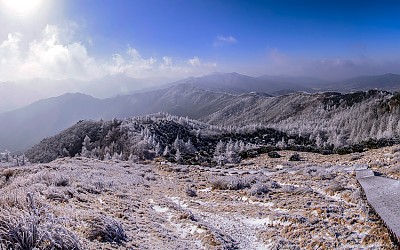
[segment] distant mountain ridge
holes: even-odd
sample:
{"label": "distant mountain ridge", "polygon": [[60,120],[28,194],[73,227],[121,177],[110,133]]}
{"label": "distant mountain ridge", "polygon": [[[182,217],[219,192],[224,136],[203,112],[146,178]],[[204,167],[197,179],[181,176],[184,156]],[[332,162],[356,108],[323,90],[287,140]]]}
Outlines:
{"label": "distant mountain ridge", "polygon": [[23,107],[41,99],[45,99],[62,95],[66,93],[73,93],[77,92],[93,96],[99,98],[109,98],[121,94],[125,94],[144,89],[154,87],[166,82],[168,80],[158,79],[135,79],[122,74],[116,74],[89,81],[83,81],[71,79],[58,80],[42,79],[23,80],[14,82],[6,82],[0,83],[0,113],[9,111]]}
{"label": "distant mountain ridge", "polygon": [[384,90],[392,92],[400,91],[400,74],[387,73],[387,74],[367,76],[360,76],[348,79],[332,84],[328,84],[324,90],[332,90],[342,92],[361,91],[365,91],[371,89],[375,89]]}
{"label": "distant mountain ridge", "polygon": [[273,77],[269,77],[264,76],[260,77],[252,77],[234,72],[230,73],[221,73],[218,72],[200,77],[191,77],[170,84],[173,85],[190,84],[201,89],[232,94],[239,94],[251,92],[257,92],[269,94],[280,91],[289,89],[293,91],[305,91],[314,92],[313,89],[298,83],[296,83],[295,78],[282,77],[278,76]]}
{"label": "distant mountain ridge", "polygon": [[97,79],[89,81],[82,81],[71,79],[60,80],[38,79],[26,80],[14,82],[6,82],[0,83],[0,113],[23,107],[41,99],[59,96],[66,93],[73,93],[77,92],[89,95],[98,98],[108,98],[120,95],[149,92],[170,87],[175,85],[188,84],[201,89],[216,92],[235,94],[241,94],[251,92],[256,92],[276,96],[301,91],[311,93],[323,91],[331,91],[344,92],[359,91],[371,89],[380,89],[393,92],[400,90],[400,75],[396,74],[390,74],[371,76],[362,76],[338,82],[333,82],[311,77],[297,76],[274,76],[266,75],[255,77],[243,75],[235,72],[229,73],[219,73],[217,72],[199,77],[189,77],[172,83],[169,79],[159,78],[137,79],[129,77],[123,74],[110,75]]}
{"label": "distant mountain ridge", "polygon": [[[346,139],[357,140],[376,134],[376,137],[383,136],[386,125],[382,125],[384,121],[394,124],[393,120],[399,119],[393,111],[390,115],[387,110],[378,107],[384,105],[393,107],[393,94],[380,91],[360,93],[376,93],[374,94],[359,94],[320,93],[310,94],[299,92],[274,97],[262,91],[246,92],[245,88],[240,89],[239,80],[228,89],[231,93],[219,91],[230,82],[235,82],[231,78],[248,79],[250,83],[259,84],[258,80],[234,73],[230,74],[223,74],[219,73],[204,77],[208,80],[199,84],[200,78],[190,78],[182,82],[176,82],[169,86],[150,91],[117,96],[112,98],[101,99],[80,93],[68,94],[57,97],[41,100],[30,105],[10,112],[0,113],[0,149],[8,149],[14,151],[27,149],[45,137],[53,135],[81,120],[88,119],[97,120],[101,119],[124,118],[162,112],[167,112],[174,115],[185,116],[218,125],[236,126],[254,123],[260,123],[294,133],[310,132],[313,128],[321,129],[327,133],[334,134],[334,128],[327,130],[321,127],[318,122],[324,123],[330,117],[337,115],[340,122],[351,113],[355,118],[360,114],[355,111],[364,112],[365,117],[370,116],[370,122],[376,122],[373,126],[365,125],[368,121],[360,117],[360,128],[373,129],[373,132],[359,136],[360,131],[345,131],[340,142]],[[327,108],[324,102],[333,102],[332,110],[326,113]],[[224,83],[217,85],[218,79],[229,79]],[[393,80],[399,76],[394,74],[386,76]],[[384,86],[395,86],[396,80]],[[366,77],[360,79],[382,79],[377,76],[373,78]],[[378,116],[371,114],[373,108]],[[344,103],[353,103],[344,107]]]}
{"label": "distant mountain ridge", "polygon": [[27,149],[45,137],[52,135],[72,125],[80,120],[89,119],[97,120],[102,119],[123,118],[144,115],[162,111],[184,116],[192,116],[197,119],[210,114],[216,111],[228,101],[236,97],[232,95],[201,90],[191,86],[185,85],[179,85],[164,89],[142,93],[137,93],[129,95],[122,95],[112,98],[104,99],[100,99],[79,93],[67,94],[57,97],[41,100],[23,108],[0,114],[0,149],[8,149],[14,151]]}

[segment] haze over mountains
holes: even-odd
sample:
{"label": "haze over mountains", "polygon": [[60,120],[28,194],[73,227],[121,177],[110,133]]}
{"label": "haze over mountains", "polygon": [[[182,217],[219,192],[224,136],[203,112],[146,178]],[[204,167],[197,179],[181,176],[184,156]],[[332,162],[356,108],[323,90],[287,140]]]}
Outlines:
{"label": "haze over mountains", "polygon": [[258,77],[253,77],[236,73],[220,73],[216,72],[211,74],[200,77],[191,77],[173,82],[170,78],[155,78],[137,79],[121,74],[106,76],[99,79],[88,81],[83,81],[71,79],[60,80],[40,79],[35,79],[0,83],[0,113],[9,111],[23,107],[41,99],[59,96],[68,93],[80,93],[90,95],[97,98],[108,98],[123,94],[128,94],[134,92],[147,92],[149,91],[181,84],[190,84],[201,89],[234,94],[253,92],[265,93],[274,96],[299,91],[313,92],[324,91],[331,91],[346,92],[373,89],[381,89],[389,91],[396,91],[400,90],[400,75],[396,74],[390,74],[371,76],[362,76],[341,81],[335,82],[310,77],[278,76],[263,75]]}
{"label": "haze over mountains", "polygon": [[[25,150],[46,137],[57,133],[81,120],[88,119],[102,119],[123,118],[154,113],[162,111],[181,116],[186,116],[219,125],[243,125],[251,123],[263,123],[277,127],[277,123],[287,128],[289,121],[293,122],[298,120],[307,121],[319,119],[314,111],[306,107],[325,107],[327,102],[334,100],[339,102],[333,106],[342,109],[325,113],[329,116],[336,112],[340,114],[347,106],[341,103],[349,98],[358,98],[356,102],[369,102],[383,99],[390,100],[391,93],[363,95],[363,96],[319,94],[310,95],[298,93],[282,96],[278,95],[299,91],[303,91],[311,93],[319,91],[332,90],[344,92],[379,88],[393,91],[400,90],[400,75],[390,74],[375,76],[367,76],[350,79],[336,84],[312,78],[279,76],[275,77],[270,76],[252,77],[234,73],[214,73],[201,77],[191,77],[165,85],[155,86],[147,83],[139,84],[139,80],[125,77],[120,75],[115,77],[102,79],[98,83],[63,80],[53,86],[54,82],[42,80],[38,81],[28,81],[23,84],[24,91],[11,83],[0,84],[2,103],[11,104],[5,100],[11,99],[21,101],[13,105],[21,105],[26,102],[51,94],[61,93],[74,87],[87,94],[80,93],[66,94],[37,101],[27,106],[8,112],[0,113],[0,149],[8,149],[14,151]],[[122,95],[116,94],[127,93],[143,88],[151,85],[155,89]],[[39,92],[39,86],[49,86],[46,93]],[[110,97],[104,99],[96,98],[91,96],[103,97]],[[0,104],[4,111],[8,107]]]}
{"label": "haze over mountains", "polygon": [[59,96],[68,93],[73,93],[77,92],[90,95],[99,98],[106,98],[115,96],[119,94],[124,94],[143,89],[148,89],[168,82],[171,79],[161,78],[136,79],[122,74],[116,74],[89,81],[83,81],[72,79],[59,80],[41,79],[34,79],[0,83],[0,113],[13,110],[30,104],[41,99]]}

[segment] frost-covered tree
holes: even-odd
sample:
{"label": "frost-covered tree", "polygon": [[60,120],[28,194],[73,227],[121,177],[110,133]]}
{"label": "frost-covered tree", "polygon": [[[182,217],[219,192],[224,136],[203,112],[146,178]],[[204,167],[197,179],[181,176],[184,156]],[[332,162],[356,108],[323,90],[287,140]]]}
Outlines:
{"label": "frost-covered tree", "polygon": [[164,150],[163,152],[163,156],[166,157],[168,157],[170,154],[169,146],[167,145]]}
{"label": "frost-covered tree", "polygon": [[156,156],[160,156],[163,152],[162,146],[161,146],[159,142],[158,142],[154,148],[155,154]]}
{"label": "frost-covered tree", "polygon": [[5,150],[3,158],[5,162],[9,162],[10,160],[10,152],[7,150]]}
{"label": "frost-covered tree", "polygon": [[230,150],[227,149],[226,154],[225,152],[226,160],[229,163],[238,163],[240,162],[240,158],[237,152],[234,151],[233,148],[228,149]]}
{"label": "frost-covered tree", "polygon": [[86,135],[82,144],[81,156],[89,158],[92,156],[90,149],[91,151],[91,139]]}
{"label": "frost-covered tree", "polygon": [[225,151],[225,144],[221,139],[217,144],[214,151],[214,155],[217,156],[222,155]]}
{"label": "frost-covered tree", "polygon": [[185,153],[192,154],[196,152],[196,149],[189,138],[187,142],[185,142],[184,147],[184,149]]}
{"label": "frost-covered tree", "polygon": [[153,159],[155,156],[155,154],[151,147],[151,146],[147,141],[143,140],[142,140],[137,143],[137,144],[133,146],[133,153],[143,160],[149,159]]}
{"label": "frost-covered tree", "polygon": [[226,164],[226,156],[223,154],[219,155],[214,157],[215,161],[216,159],[217,165],[222,166]]}
{"label": "frost-covered tree", "polygon": [[69,151],[64,147],[62,151],[62,156],[65,157],[69,157],[70,155]]}
{"label": "frost-covered tree", "polygon": [[115,152],[112,158],[114,160],[122,160],[122,153],[118,154],[119,153]]}
{"label": "frost-covered tree", "polygon": [[109,160],[112,158],[111,155],[111,151],[107,145],[104,150],[104,159]]}
{"label": "frost-covered tree", "polygon": [[174,158],[177,163],[181,163],[183,159],[182,160],[182,156],[181,153],[179,149],[177,149],[175,155],[175,157]]}
{"label": "frost-covered tree", "polygon": [[182,139],[179,139],[179,136],[177,136],[173,144],[173,148],[176,150],[183,150],[184,148],[184,143]]}

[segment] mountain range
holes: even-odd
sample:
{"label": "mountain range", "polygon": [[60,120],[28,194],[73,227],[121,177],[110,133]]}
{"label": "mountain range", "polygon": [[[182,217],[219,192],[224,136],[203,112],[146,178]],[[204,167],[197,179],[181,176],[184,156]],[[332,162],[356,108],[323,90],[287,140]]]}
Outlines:
{"label": "mountain range", "polygon": [[9,111],[23,107],[39,100],[62,95],[66,93],[73,93],[77,92],[93,96],[99,98],[107,98],[122,94],[127,94],[136,91],[150,89],[163,84],[169,81],[169,79],[156,78],[140,79],[132,78],[122,74],[116,74],[89,81],[83,81],[72,79],[57,80],[43,79],[38,78],[34,79],[0,83],[0,113]]}
{"label": "mountain range", "polygon": [[[382,91],[367,92],[363,94],[315,93],[324,89],[344,92],[380,88],[395,91],[400,89],[400,75],[390,74],[375,76],[353,78],[336,85],[332,83],[324,81],[322,86],[318,79],[308,78],[280,77],[262,76],[257,78],[233,73],[214,73],[201,77],[192,77],[142,91],[135,91],[133,87],[123,89],[127,94],[100,99],[87,94],[77,93],[70,93],[37,101],[24,107],[7,112],[0,113],[0,149],[8,149],[12,151],[22,151],[27,149],[44,138],[55,134],[81,120],[88,119],[98,120],[103,119],[122,118],[145,115],[161,111],[180,116],[186,116],[216,125],[237,126],[259,123],[266,124],[275,128],[297,133],[301,130],[308,133],[317,126],[317,120],[321,118],[321,113],[327,119],[333,115],[347,117],[349,113],[359,111],[358,103],[372,103],[369,109],[378,108],[374,102],[384,102],[387,106],[394,94]],[[105,79],[96,90],[93,86],[92,94],[97,91],[99,97],[106,97],[106,90],[102,95],[100,92],[109,88]],[[115,77],[115,81],[120,86],[128,85],[128,81]],[[380,114],[386,118],[396,119],[391,116],[386,116],[385,109],[379,109]],[[364,137],[342,135],[348,139],[360,140]],[[110,95],[119,93],[120,89],[116,88]],[[332,130],[321,129],[332,136]],[[68,85],[67,80],[58,83]],[[362,118],[358,124],[364,124]],[[337,139],[330,138],[331,143]],[[81,84],[77,80],[75,86]],[[308,128],[299,124],[307,124]],[[45,84],[51,85],[49,81]],[[142,87],[150,85],[139,85]]]}

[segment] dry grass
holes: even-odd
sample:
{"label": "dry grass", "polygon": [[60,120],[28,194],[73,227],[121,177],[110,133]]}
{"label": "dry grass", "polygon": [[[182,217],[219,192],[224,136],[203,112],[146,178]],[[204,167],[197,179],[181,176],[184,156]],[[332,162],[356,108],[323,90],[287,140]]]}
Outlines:
{"label": "dry grass", "polygon": [[91,217],[87,219],[90,226],[88,232],[88,239],[93,240],[97,240],[103,242],[107,242],[121,244],[127,241],[127,237],[121,224],[116,220],[112,218],[105,216],[98,216],[96,217]]}
{"label": "dry grass", "polygon": [[218,177],[211,180],[210,179],[210,183],[213,189],[224,190],[240,190],[245,188],[249,188],[255,182],[255,178],[244,178],[228,176],[221,176],[223,177]]}
{"label": "dry grass", "polygon": [[[311,248],[334,249],[344,245],[350,248],[383,249],[391,247],[387,231],[368,211],[368,207],[361,197],[353,175],[337,162],[322,163],[308,154],[302,152],[303,162],[287,162],[292,152],[281,151],[282,158],[255,158],[251,164],[239,166],[229,169],[210,169],[193,166],[189,167],[172,164],[166,168],[156,164],[142,165],[125,162],[105,162],[82,158],[63,159],[47,164],[13,168],[16,172],[5,182],[5,177],[1,175],[0,203],[0,249],[27,249],[31,246],[41,249],[254,249],[258,247],[268,249],[304,249]],[[371,158],[366,151],[364,157],[353,162],[359,164]]]}

